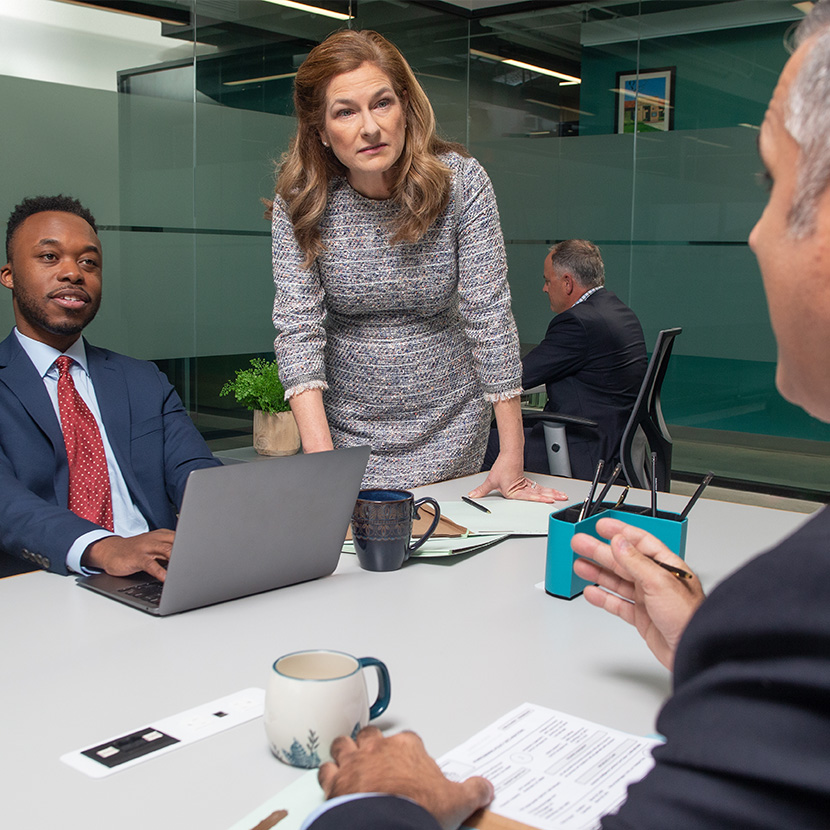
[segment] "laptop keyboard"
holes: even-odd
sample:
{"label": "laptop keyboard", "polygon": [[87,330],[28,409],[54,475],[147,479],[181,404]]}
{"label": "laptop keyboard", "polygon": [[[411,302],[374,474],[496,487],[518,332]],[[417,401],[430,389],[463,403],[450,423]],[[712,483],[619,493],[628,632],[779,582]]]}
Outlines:
{"label": "laptop keyboard", "polygon": [[153,604],[158,605],[161,598],[163,583],[159,581],[150,581],[152,582],[140,583],[118,589],[118,593],[122,593],[139,600]]}

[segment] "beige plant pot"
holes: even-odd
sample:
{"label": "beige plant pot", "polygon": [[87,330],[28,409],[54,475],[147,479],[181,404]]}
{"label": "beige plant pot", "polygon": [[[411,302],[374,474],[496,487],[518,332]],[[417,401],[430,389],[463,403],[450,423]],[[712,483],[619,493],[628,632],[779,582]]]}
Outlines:
{"label": "beige plant pot", "polygon": [[254,410],[253,435],[253,446],[258,454],[269,456],[284,456],[296,454],[299,450],[301,445],[299,431],[293,413],[289,411],[278,413],[268,413],[258,410]]}

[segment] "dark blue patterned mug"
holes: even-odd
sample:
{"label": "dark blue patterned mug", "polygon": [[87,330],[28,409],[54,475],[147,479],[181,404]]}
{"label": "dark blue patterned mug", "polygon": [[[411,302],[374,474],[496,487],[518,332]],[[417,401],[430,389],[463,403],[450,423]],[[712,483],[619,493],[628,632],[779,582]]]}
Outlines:
{"label": "dark blue patterned mug", "polygon": [[[285,655],[274,662],[267,682],[264,715],[264,725],[272,752],[284,763],[303,768],[314,768],[331,759],[330,748],[333,739],[344,734],[353,737],[373,719],[383,713],[389,705],[391,693],[389,673],[385,664],[372,656],[357,658],[345,653],[329,650],[310,650]],[[363,669],[373,668],[377,671],[378,688],[376,700],[370,706]]]}
{"label": "dark blue patterned mug", "polygon": [[[440,519],[440,508],[436,500],[427,496],[416,501],[412,492],[404,490],[386,489],[360,490],[351,521],[353,541],[360,566],[369,571],[389,571],[399,569],[405,560],[430,537],[436,528]],[[415,544],[411,544],[413,518],[418,518],[418,507],[427,502],[434,508],[435,515],[430,527]]]}

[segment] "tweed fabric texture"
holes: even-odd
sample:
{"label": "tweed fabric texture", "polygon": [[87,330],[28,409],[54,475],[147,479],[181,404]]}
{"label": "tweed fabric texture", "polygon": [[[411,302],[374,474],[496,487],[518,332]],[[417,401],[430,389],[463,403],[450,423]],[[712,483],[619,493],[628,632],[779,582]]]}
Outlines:
{"label": "tweed fabric texture", "polygon": [[389,244],[398,207],[392,200],[371,200],[356,192],[344,178],[330,183],[327,208],[320,225],[326,250],[309,270],[300,268],[303,258],[282,200],[274,201],[273,238],[275,353],[287,397],[310,386],[324,388],[324,403],[335,447],[368,444],[373,448],[363,486],[406,488],[478,472],[482,463],[491,415],[490,401],[518,394],[522,385],[518,336],[510,305],[506,258],[495,197],[488,176],[478,162],[452,153],[441,156],[454,178],[449,205],[417,243]]}

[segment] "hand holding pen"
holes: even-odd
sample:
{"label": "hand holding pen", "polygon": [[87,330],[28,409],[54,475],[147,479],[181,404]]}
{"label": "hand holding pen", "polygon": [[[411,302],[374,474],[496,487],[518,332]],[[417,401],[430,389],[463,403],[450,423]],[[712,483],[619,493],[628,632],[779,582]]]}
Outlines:
{"label": "hand holding pen", "polygon": [[584,596],[589,603],[602,608],[635,626],[657,658],[668,668],[672,668],[676,646],[687,624],[704,597],[699,580],[685,567],[685,563],[656,538],[644,530],[611,518],[600,518],[596,526],[597,533],[611,541],[605,542],[582,532],[573,537],[572,548],[581,558],[574,563],[574,572],[580,577],[596,584],[585,587]]}

